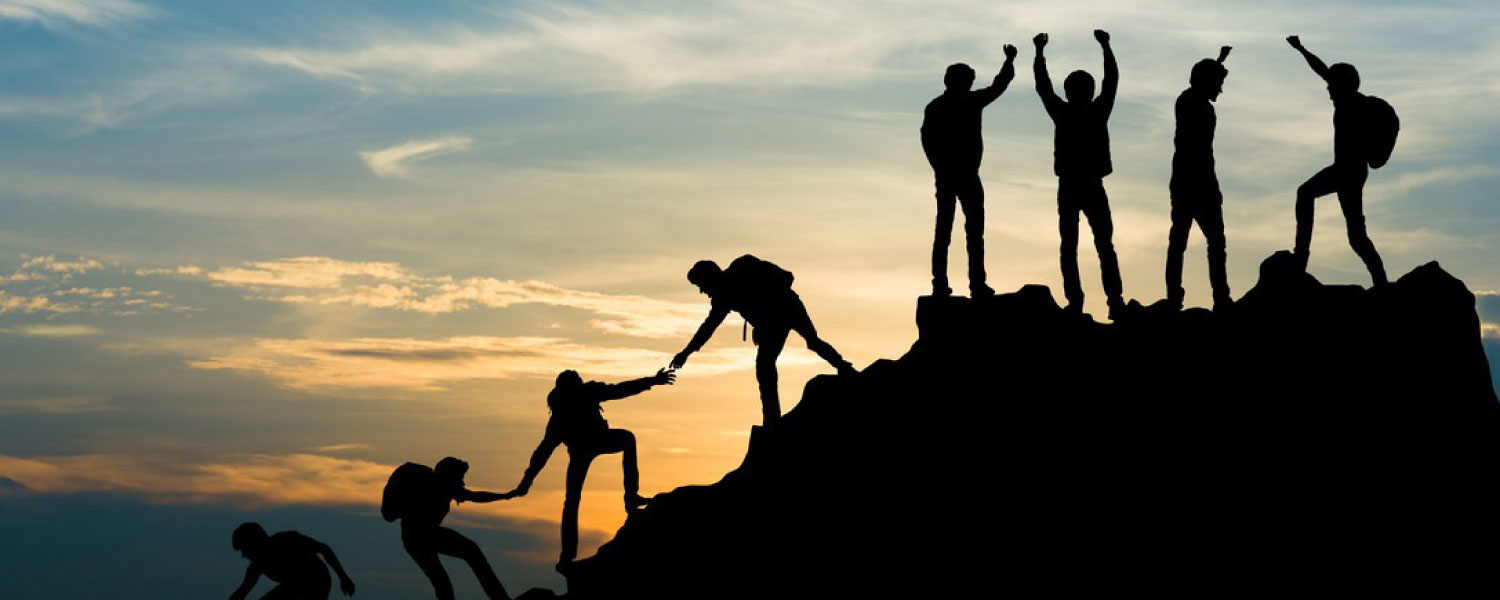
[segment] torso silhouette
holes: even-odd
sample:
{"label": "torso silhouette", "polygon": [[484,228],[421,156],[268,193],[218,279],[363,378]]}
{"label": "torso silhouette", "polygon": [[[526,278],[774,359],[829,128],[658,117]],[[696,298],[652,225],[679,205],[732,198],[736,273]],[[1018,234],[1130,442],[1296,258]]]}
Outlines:
{"label": "torso silhouette", "polygon": [[989,88],[976,91],[946,92],[929,102],[925,109],[921,133],[923,149],[930,164],[935,171],[977,171],[981,161],[983,150],[981,127],[981,115],[984,108],[999,96]]}
{"label": "torso silhouette", "polygon": [[461,486],[443,483],[436,475],[430,475],[420,489],[411,490],[407,512],[401,519],[403,529],[412,528],[435,528],[439,526],[451,509],[451,502]]}
{"label": "torso silhouette", "polygon": [[285,584],[320,584],[331,580],[324,562],[317,555],[317,550],[322,544],[295,531],[283,531],[268,537],[252,562],[257,570],[263,575],[278,583]]}
{"label": "torso silhouette", "polygon": [[1055,124],[1054,153],[1054,171],[1057,176],[1068,177],[1101,178],[1113,172],[1109,146],[1109,137],[1107,125],[1113,104],[1100,100],[1086,102],[1062,102],[1046,107]]}
{"label": "torso silhouette", "polygon": [[580,444],[586,444],[609,429],[608,423],[602,415],[602,402],[627,397],[649,389],[650,384],[638,380],[614,384],[592,381],[572,386],[555,388],[548,394],[547,403],[552,413],[547,426],[545,436],[568,446],[570,450]]}
{"label": "torso silhouette", "polygon": [[[1214,173],[1215,162],[1213,152],[1213,142],[1216,125],[1216,113],[1210,101],[1191,87],[1179,95],[1175,105],[1176,126],[1172,166],[1171,185],[1175,187],[1185,185],[1206,184],[1218,185]],[[1198,195],[1190,199],[1199,199]]]}
{"label": "torso silhouette", "polygon": [[1334,101],[1334,113],[1333,120],[1335,132],[1334,143],[1335,164],[1341,164],[1363,167],[1367,165],[1366,149],[1362,137],[1366,96],[1358,92],[1349,92],[1348,96]]}
{"label": "torso silhouette", "polygon": [[724,270],[721,284],[712,297],[711,304],[715,310],[739,312],[751,325],[759,326],[764,323],[781,319],[786,311],[786,306],[792,295],[789,283],[783,284],[773,280],[781,274],[791,276],[772,263],[747,255],[736,259]]}

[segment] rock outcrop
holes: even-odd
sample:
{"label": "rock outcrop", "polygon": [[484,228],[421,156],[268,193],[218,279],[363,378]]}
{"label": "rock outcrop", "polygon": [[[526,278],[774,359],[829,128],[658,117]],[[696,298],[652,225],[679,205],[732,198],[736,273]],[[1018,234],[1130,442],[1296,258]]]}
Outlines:
{"label": "rock outcrop", "polygon": [[1473,586],[1493,595],[1500,498],[1491,482],[1500,471],[1500,412],[1484,355],[1471,292],[1432,262],[1383,289],[1322,285],[1278,253],[1263,263],[1260,281],[1230,311],[1174,311],[1137,306],[1110,326],[1061,310],[1045,287],[1030,286],[988,299],[920,298],[916,312],[921,336],[905,357],[877,362],[855,377],[815,377],[772,436],[756,429],[743,464],[714,485],[685,487],[658,496],[593,557],[579,562],[568,579],[572,598],[941,598],[1138,592],[1175,596],[1378,592],[1430,596]]}

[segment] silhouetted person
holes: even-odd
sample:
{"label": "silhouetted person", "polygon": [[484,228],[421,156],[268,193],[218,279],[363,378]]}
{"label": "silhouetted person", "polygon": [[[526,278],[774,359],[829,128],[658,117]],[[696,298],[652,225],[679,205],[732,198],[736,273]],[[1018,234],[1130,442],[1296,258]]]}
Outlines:
{"label": "silhouetted person", "polygon": [[1049,36],[1043,32],[1034,37],[1035,48],[1034,75],[1038,93],[1055,126],[1054,172],[1059,178],[1057,195],[1061,241],[1061,263],[1067,309],[1081,312],[1084,296],[1079,279],[1077,259],[1079,212],[1087,217],[1092,230],[1111,316],[1124,305],[1121,278],[1112,241],[1112,219],[1107,197],[1102,181],[1112,170],[1107,123],[1115,101],[1118,82],[1118,70],[1107,32],[1095,29],[1094,36],[1101,46],[1104,58],[1104,73],[1098,97],[1094,97],[1094,80],[1087,72],[1079,70],[1068,75],[1064,82],[1066,103],[1056,95],[1047,70],[1043,51]]}
{"label": "silhouetted person", "polygon": [[1014,77],[1013,61],[1018,50],[1008,43],[1004,48],[1006,60],[990,86],[979,90],[971,90],[975,77],[974,69],[963,63],[949,65],[944,76],[945,91],[926,105],[921,132],[923,150],[934,172],[937,204],[937,217],[932,258],[933,296],[946,296],[952,293],[947,277],[947,258],[955,212],[955,203],[961,205],[964,214],[970,290],[974,297],[992,296],[994,292],[985,282],[983,238],[984,230],[984,193],[978,172],[982,156],[981,111],[1002,95]]}
{"label": "silhouetted person", "polygon": [[1213,150],[1216,116],[1212,103],[1220,95],[1227,72],[1223,63],[1232,48],[1223,46],[1217,59],[1203,59],[1194,65],[1190,74],[1190,86],[1178,96],[1175,106],[1176,126],[1170,185],[1171,219],[1165,276],[1168,299],[1177,308],[1182,308],[1185,292],[1181,284],[1183,257],[1192,223],[1197,222],[1206,240],[1210,279],[1215,309],[1225,307],[1232,303],[1226,270],[1227,257],[1222,208],[1223,198],[1216,175]]}
{"label": "silhouetted person", "polygon": [[388,521],[400,518],[403,545],[408,553],[430,580],[438,600],[453,600],[455,596],[451,581],[439,559],[440,554],[460,558],[470,566],[490,600],[510,600],[509,596],[477,544],[454,530],[440,525],[450,510],[450,502],[468,502],[484,503],[508,499],[514,495],[470,490],[465,487],[464,477],[469,468],[468,462],[452,457],[445,457],[433,469],[414,463],[407,463],[399,467],[388,482],[382,512]]}
{"label": "silhouetted person", "polygon": [[[1378,167],[1384,164],[1394,143],[1395,131],[1382,132],[1378,121],[1379,107],[1389,112],[1389,104],[1359,92],[1360,80],[1357,70],[1345,62],[1329,66],[1303,47],[1298,36],[1288,36],[1287,42],[1302,54],[1308,64],[1327,84],[1327,89],[1334,106],[1334,163],[1320,171],[1298,188],[1295,211],[1297,224],[1294,254],[1305,270],[1309,254],[1314,214],[1314,199],[1335,192],[1345,218],[1350,244],[1369,270],[1374,284],[1378,286],[1388,283],[1382,261],[1367,233],[1362,208],[1362,194],[1370,166]],[[1387,133],[1389,140],[1376,140]],[[1388,118],[1396,119],[1392,111]]]}
{"label": "silhouetted person", "polygon": [[856,370],[831,345],[820,339],[800,298],[791,288],[794,275],[778,266],[750,255],[744,255],[734,260],[725,270],[712,261],[699,261],[688,271],[688,280],[711,299],[711,311],[686,347],[674,357],[671,366],[680,369],[690,356],[704,345],[731,311],[738,311],[750,326],[754,326],[753,341],[757,345],[756,374],[762,405],[764,427],[771,428],[781,416],[776,362],[790,332],[795,331],[806,341],[808,348],[833,366],[841,374],[854,374]]}
{"label": "silhouetted person", "polygon": [[232,535],[232,547],[250,561],[241,585],[231,594],[230,600],[244,600],[263,575],[277,583],[276,587],[263,596],[261,600],[327,600],[331,591],[331,581],[324,562],[338,575],[341,589],[346,596],[355,594],[355,585],[348,576],[331,548],[327,545],[295,531],[285,531],[269,536],[259,523],[245,522],[235,529]]}
{"label": "silhouetted person", "polygon": [[557,569],[563,572],[576,557],[578,544],[577,519],[583,485],[591,462],[600,455],[623,452],[624,502],[627,511],[632,512],[647,503],[640,495],[636,442],[633,433],[623,429],[611,429],[602,415],[602,402],[636,395],[656,385],[669,385],[675,382],[675,374],[662,368],[654,376],[613,384],[594,381],[584,382],[576,371],[568,370],[560,373],[547,401],[551,414],[542,440],[532,455],[529,465],[513,494],[525,495],[559,444],[566,445],[570,456],[565,483],[565,496],[561,527],[561,553]]}

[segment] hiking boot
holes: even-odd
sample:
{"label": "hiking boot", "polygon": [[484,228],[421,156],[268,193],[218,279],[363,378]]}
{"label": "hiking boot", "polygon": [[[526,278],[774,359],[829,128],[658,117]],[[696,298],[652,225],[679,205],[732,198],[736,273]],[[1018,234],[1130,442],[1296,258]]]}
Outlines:
{"label": "hiking boot", "polygon": [[952,288],[946,285],[934,284],[933,290],[931,296],[939,298],[950,297],[952,294]]}
{"label": "hiking boot", "polygon": [[1165,305],[1174,311],[1182,311],[1184,304],[1184,299],[1180,297],[1168,297],[1165,302]]}
{"label": "hiking boot", "polygon": [[844,360],[835,365],[837,373],[842,376],[851,376],[856,375],[860,372],[848,361]]}
{"label": "hiking boot", "polygon": [[970,289],[971,297],[976,299],[993,297],[996,293],[991,287],[981,282],[980,284],[972,285]]}
{"label": "hiking boot", "polygon": [[575,564],[573,560],[569,559],[562,559],[554,566],[557,572],[565,577],[569,577],[574,571]]}
{"label": "hiking boot", "polygon": [[1226,296],[1224,297],[1215,298],[1212,310],[1215,312],[1223,312],[1232,309],[1234,305],[1234,300],[1231,298]]}
{"label": "hiking boot", "polygon": [[1126,310],[1126,304],[1121,298],[1112,298],[1107,302],[1108,306],[1108,319],[1113,322],[1118,322],[1121,318],[1125,316]]}
{"label": "hiking boot", "polygon": [[650,501],[636,493],[631,493],[624,496],[624,502],[627,513],[633,514],[646,506]]}

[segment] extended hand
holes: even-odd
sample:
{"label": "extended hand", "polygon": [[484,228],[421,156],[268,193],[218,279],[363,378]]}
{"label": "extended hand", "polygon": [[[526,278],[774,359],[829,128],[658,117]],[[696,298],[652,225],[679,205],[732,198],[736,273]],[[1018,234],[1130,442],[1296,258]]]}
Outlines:
{"label": "extended hand", "polygon": [[1036,47],[1040,49],[1046,45],[1049,41],[1049,37],[1047,33],[1039,33],[1033,38],[1033,42]]}
{"label": "extended hand", "polygon": [[1110,37],[1109,33],[1101,29],[1095,29],[1094,32],[1094,36],[1097,41],[1101,44],[1108,44],[1110,41]]}
{"label": "extended hand", "polygon": [[1018,52],[1016,47],[1010,44],[1006,44],[1003,49],[1007,60],[1012,60],[1016,57]]}
{"label": "extended hand", "polygon": [[355,585],[353,581],[347,577],[340,577],[340,587],[345,596],[352,596],[355,592]]}
{"label": "extended hand", "polygon": [[675,374],[673,371],[663,368],[664,369],[659,369],[655,376],[655,383],[659,385],[672,385],[675,381]]}
{"label": "extended hand", "polygon": [[676,354],[669,365],[670,368],[674,370],[682,368],[686,363],[689,355],[686,351]]}
{"label": "extended hand", "polygon": [[1298,35],[1287,36],[1286,40],[1293,48],[1298,49],[1302,49],[1302,45],[1300,39]]}
{"label": "extended hand", "polygon": [[506,499],[525,496],[529,491],[529,486],[519,486],[511,491],[503,495],[507,497]]}

